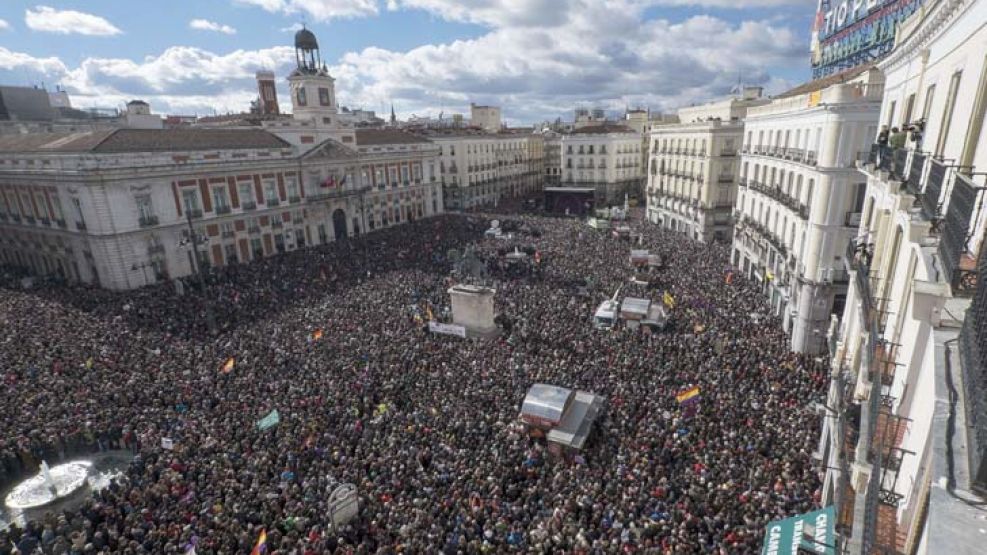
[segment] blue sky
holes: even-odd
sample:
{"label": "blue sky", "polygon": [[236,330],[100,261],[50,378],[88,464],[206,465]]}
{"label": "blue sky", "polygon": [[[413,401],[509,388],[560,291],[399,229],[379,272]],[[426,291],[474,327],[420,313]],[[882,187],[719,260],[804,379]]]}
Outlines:
{"label": "blue sky", "polygon": [[773,93],[808,79],[808,37],[815,0],[175,0],[167,1],[121,0],[4,0],[0,5],[0,84],[59,84],[70,91],[75,106],[117,107],[130,98],[144,98],[158,113],[219,113],[244,110],[255,93],[251,75],[260,67],[276,70],[282,103],[287,104],[285,77],[293,62],[292,29],[303,21],[318,36],[323,56],[337,80],[338,97],[344,105],[380,110],[393,103],[400,116],[465,112],[470,101],[500,105],[510,122],[527,123],[568,116],[574,106],[599,106],[614,110],[633,104],[664,110],[723,96],[743,73],[745,82],[763,85]]}

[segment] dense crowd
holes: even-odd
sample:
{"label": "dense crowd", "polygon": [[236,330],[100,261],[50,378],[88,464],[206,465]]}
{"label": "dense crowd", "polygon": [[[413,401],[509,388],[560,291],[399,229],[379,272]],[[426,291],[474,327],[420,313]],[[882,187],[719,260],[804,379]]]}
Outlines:
{"label": "dense crowd", "polygon": [[[695,243],[678,234],[639,225],[643,247],[661,255],[665,265],[652,277],[661,289],[636,291],[658,300],[665,289],[676,299],[668,329],[652,336],[623,328],[595,331],[590,319],[597,304],[629,280],[628,244],[574,220],[511,216],[525,228],[509,239],[486,238],[487,217],[448,215],[212,273],[201,289],[191,281],[179,297],[171,284],[121,294],[65,285],[0,289],[0,407],[0,484],[35,474],[42,458],[52,463],[99,450],[130,449],[136,456],[121,478],[79,507],[0,532],[0,553],[247,553],[266,529],[268,553],[758,553],[766,522],[816,507],[819,484],[811,459],[820,422],[806,407],[821,396],[826,376],[822,363],[793,353],[754,286],[741,278],[726,280],[727,247]],[[525,392],[535,381],[588,390],[607,397],[607,410],[578,461],[555,460],[539,440],[529,439],[517,416]],[[430,335],[422,325],[422,315],[447,307],[453,255],[471,246],[486,263],[508,331],[493,341]],[[360,515],[340,530],[331,530],[326,500],[338,481],[357,485]],[[516,247],[539,253],[536,271],[519,271],[502,261]],[[698,413],[686,419],[674,394],[693,384],[702,388]],[[262,432],[255,423],[276,408],[281,422]],[[217,329],[204,324],[210,311]],[[221,369],[232,356],[232,371]]]}

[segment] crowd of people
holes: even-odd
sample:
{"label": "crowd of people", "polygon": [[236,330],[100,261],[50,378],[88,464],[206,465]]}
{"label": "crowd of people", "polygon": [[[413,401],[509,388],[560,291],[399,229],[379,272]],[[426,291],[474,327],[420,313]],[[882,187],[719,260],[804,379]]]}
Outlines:
{"label": "crowd of people", "polygon": [[[821,487],[812,460],[820,422],[808,407],[822,397],[827,375],[824,362],[792,353],[755,286],[740,277],[728,279],[727,246],[699,244],[673,232],[636,224],[643,245],[665,261],[655,278],[663,290],[640,290],[658,300],[666,289],[675,300],[666,331],[651,336],[627,329],[596,331],[590,322],[595,306],[629,279],[628,244],[570,219],[510,215],[538,233],[519,233],[508,239],[484,236],[491,215],[444,215],[211,273],[202,287],[190,282],[180,297],[171,283],[124,293],[62,284],[21,291],[13,280],[0,289],[0,406],[0,485],[35,474],[42,459],[54,464],[101,450],[130,449],[134,459],[119,478],[75,509],[58,511],[0,532],[0,554],[163,553],[229,554],[250,552],[264,530],[267,554],[363,553],[759,553],[766,522],[816,508]],[[584,452],[574,461],[552,458],[541,441],[529,438],[517,415],[525,392],[538,381],[605,395],[607,407]],[[441,315],[448,302],[455,253],[471,247],[488,265],[506,330],[499,338],[485,340],[433,335],[422,325],[423,314]],[[338,530],[331,525],[327,498],[339,482],[357,486],[360,514]],[[515,247],[537,251],[537,271],[510,271],[500,260]],[[683,414],[674,394],[698,384],[702,398],[694,415]],[[256,422],[276,408],[281,422],[263,431]]]}

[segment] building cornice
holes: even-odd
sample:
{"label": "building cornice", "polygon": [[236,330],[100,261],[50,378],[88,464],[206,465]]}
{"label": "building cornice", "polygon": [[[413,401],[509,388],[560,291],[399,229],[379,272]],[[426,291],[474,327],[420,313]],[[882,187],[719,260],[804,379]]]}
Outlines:
{"label": "building cornice", "polygon": [[922,51],[932,42],[947,31],[959,14],[973,4],[977,0],[939,0],[929,4],[924,4],[907,20],[898,29],[894,48],[890,54],[877,64],[878,69],[887,74],[913,58],[921,55]]}

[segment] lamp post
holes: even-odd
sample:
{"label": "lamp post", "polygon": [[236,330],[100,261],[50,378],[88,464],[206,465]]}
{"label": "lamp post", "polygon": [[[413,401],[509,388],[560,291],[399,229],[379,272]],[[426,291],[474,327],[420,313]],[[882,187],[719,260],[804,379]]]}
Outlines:
{"label": "lamp post", "polygon": [[142,270],[144,281],[145,286],[149,285],[149,281],[147,273],[145,269],[152,266],[151,262],[143,261],[139,264],[135,263],[133,264],[131,270],[135,272],[138,268]]}
{"label": "lamp post", "polygon": [[216,334],[216,329],[215,320],[211,304],[205,294],[205,283],[200,263],[198,246],[208,242],[208,238],[204,235],[197,233],[192,224],[191,208],[186,207],[186,221],[188,229],[187,236],[181,239],[178,246],[187,248],[187,253],[189,257],[191,267],[197,278],[200,294],[202,294],[205,310],[205,315],[207,327],[211,333]]}

